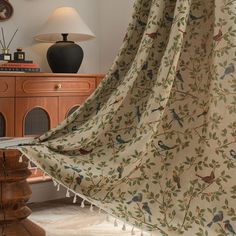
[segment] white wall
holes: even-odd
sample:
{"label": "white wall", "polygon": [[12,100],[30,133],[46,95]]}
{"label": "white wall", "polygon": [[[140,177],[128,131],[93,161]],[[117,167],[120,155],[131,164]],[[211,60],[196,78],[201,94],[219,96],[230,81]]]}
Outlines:
{"label": "white wall", "polygon": [[86,23],[96,36],[96,39],[86,42],[80,44],[84,50],[85,57],[81,67],[78,73],[98,73],[107,71],[121,45],[123,37],[125,33],[131,13],[133,2],[133,0],[49,0],[10,0],[14,8],[14,14],[11,19],[5,22],[1,22],[0,24],[4,29],[7,38],[9,39],[16,29],[20,28],[10,48],[12,54],[17,47],[23,47],[27,54],[27,59],[31,59],[40,64],[43,72],[51,72],[46,60],[46,52],[50,44],[38,43],[32,39],[40,27],[46,20],[53,10],[58,7],[65,6],[70,6],[76,8]]}
{"label": "white wall", "polygon": [[48,72],[50,69],[46,61],[46,51],[50,44],[40,43],[34,41],[33,37],[37,32],[38,30],[55,8],[63,6],[70,6],[77,9],[84,20],[97,37],[95,40],[89,41],[82,44],[81,45],[85,52],[84,60],[79,72],[82,73],[94,73],[99,71],[99,66],[98,62],[99,58],[99,23],[98,0],[29,0],[10,0],[14,8],[14,15],[8,21],[2,22],[0,24],[4,29],[7,39],[11,36],[17,28],[20,28],[11,46],[11,52],[13,53],[17,47],[22,47],[26,50],[28,59],[33,59],[37,63],[39,63],[43,71]]}
{"label": "white wall", "polygon": [[129,23],[131,19],[134,0],[97,0],[101,2],[99,3],[100,11],[100,45],[99,43],[100,49],[100,68],[101,72],[105,72],[109,69],[119,50],[126,32]]}

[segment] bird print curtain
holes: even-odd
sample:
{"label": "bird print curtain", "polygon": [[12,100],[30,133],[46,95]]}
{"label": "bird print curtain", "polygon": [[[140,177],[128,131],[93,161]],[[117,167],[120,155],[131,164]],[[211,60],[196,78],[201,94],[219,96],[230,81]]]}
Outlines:
{"label": "bird print curtain", "polygon": [[236,75],[235,71],[236,51],[236,0],[137,0],[134,5],[134,13],[119,53],[105,79],[94,93],[80,108],[55,128],[38,138],[32,143],[15,147],[18,149],[58,183],[67,187],[69,192],[73,193],[98,206],[116,218],[142,229],[161,235],[231,236],[236,235],[236,109]]}

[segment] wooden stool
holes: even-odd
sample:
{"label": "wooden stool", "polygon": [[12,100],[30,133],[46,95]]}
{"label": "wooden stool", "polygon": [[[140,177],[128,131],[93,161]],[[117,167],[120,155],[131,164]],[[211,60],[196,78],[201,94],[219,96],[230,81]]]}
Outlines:
{"label": "wooden stool", "polygon": [[19,157],[20,155],[18,151],[5,150],[7,151],[0,151],[0,236],[46,236],[45,231],[40,227],[26,218],[31,214],[31,210],[26,206],[26,202],[30,199],[32,193],[29,185],[26,179],[31,175],[31,171],[27,168],[28,164],[28,161],[23,159],[23,163],[19,163]]}

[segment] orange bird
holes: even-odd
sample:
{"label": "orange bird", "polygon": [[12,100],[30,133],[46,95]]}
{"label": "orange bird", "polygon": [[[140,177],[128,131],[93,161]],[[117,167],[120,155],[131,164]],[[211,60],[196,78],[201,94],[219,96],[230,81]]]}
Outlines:
{"label": "orange bird", "polygon": [[213,37],[213,40],[218,42],[219,41],[222,39],[223,33],[221,29],[220,28],[218,34]]}
{"label": "orange bird", "polygon": [[112,103],[109,105],[113,105],[117,103],[118,103],[123,100],[123,97],[117,97],[119,98],[115,98],[117,99]]}
{"label": "orange bird", "polygon": [[200,179],[206,183],[210,184],[213,183],[213,182],[215,178],[215,176],[214,171],[211,171],[211,174],[208,176],[201,176],[197,174],[195,175],[200,178],[202,178]]}
{"label": "orange bird", "polygon": [[154,33],[146,33],[146,36],[147,34],[150,38],[155,39],[156,38],[158,33],[156,32],[152,32]]}

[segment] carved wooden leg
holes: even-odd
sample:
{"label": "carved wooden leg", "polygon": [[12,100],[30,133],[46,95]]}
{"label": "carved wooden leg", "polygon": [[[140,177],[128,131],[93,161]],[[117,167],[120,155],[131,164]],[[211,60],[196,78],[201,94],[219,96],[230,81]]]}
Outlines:
{"label": "carved wooden leg", "polygon": [[28,164],[27,160],[23,160],[23,162],[19,164],[19,153],[15,151],[6,150],[6,152],[0,151],[0,236],[46,236],[45,231],[40,227],[34,223],[30,221],[27,217],[31,214],[31,210],[26,206],[26,202],[30,199],[32,193],[29,185],[26,179],[31,173],[29,169],[27,168]]}

